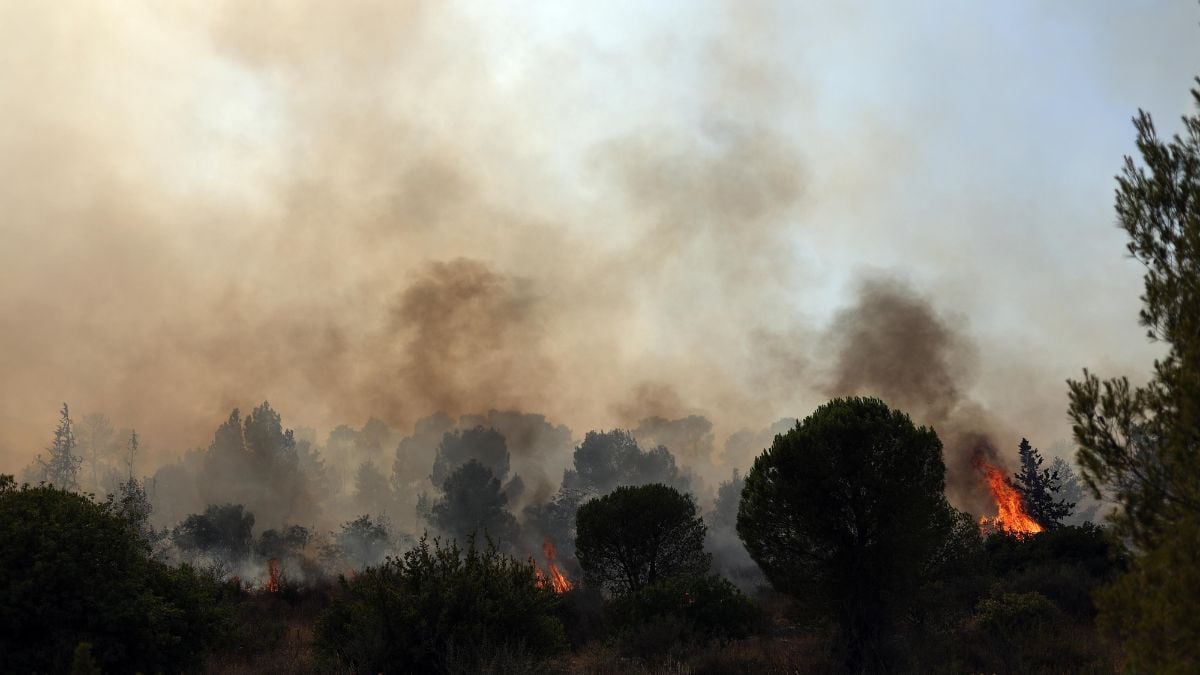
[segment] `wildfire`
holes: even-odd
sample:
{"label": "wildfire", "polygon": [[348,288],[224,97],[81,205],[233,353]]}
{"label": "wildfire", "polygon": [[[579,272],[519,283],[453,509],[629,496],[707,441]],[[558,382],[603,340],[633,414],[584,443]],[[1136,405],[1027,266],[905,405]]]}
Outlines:
{"label": "wildfire", "polygon": [[280,580],[281,576],[279,562],[278,558],[271,558],[268,563],[268,570],[269,576],[266,587],[266,591],[270,593],[278,593],[280,590]]}
{"label": "wildfire", "polygon": [[547,537],[544,541],[542,549],[547,562],[547,571],[545,572],[539,567],[535,568],[539,585],[550,587],[556,594],[562,594],[573,589],[573,584],[559,569],[556,564],[556,549],[552,541]]}
{"label": "wildfire", "polygon": [[996,503],[998,514],[994,517],[980,517],[980,527],[985,532],[1001,531],[1021,537],[1040,532],[1044,528],[1025,512],[1022,496],[1011,484],[1002,470],[981,457],[976,457],[973,464],[985,474],[993,498]]}

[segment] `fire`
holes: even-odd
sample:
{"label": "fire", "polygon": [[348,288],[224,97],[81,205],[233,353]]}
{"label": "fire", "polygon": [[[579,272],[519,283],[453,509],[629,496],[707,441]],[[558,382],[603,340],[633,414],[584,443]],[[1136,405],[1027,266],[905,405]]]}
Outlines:
{"label": "fire", "polygon": [[985,474],[990,491],[997,506],[998,514],[994,517],[980,517],[980,527],[985,532],[1001,531],[1021,537],[1040,532],[1044,528],[1026,513],[1021,495],[1011,484],[1002,470],[980,457],[976,457],[973,464]]}
{"label": "fire", "polygon": [[562,594],[573,589],[573,584],[559,569],[556,564],[556,549],[552,541],[547,537],[544,541],[542,549],[547,562],[547,571],[543,572],[539,566],[535,569],[539,585],[550,587],[556,594]]}
{"label": "fire", "polygon": [[270,593],[278,593],[280,590],[280,580],[281,576],[278,558],[271,558],[268,563],[269,578],[266,587],[266,591]]}

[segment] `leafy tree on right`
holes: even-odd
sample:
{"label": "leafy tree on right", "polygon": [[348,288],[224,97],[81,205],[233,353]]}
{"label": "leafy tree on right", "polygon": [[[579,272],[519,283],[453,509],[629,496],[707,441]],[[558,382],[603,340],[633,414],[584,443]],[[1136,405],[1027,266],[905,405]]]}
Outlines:
{"label": "leafy tree on right", "polygon": [[1110,519],[1119,533],[1139,555],[1131,570],[1098,598],[1102,623],[1121,636],[1130,669],[1148,672],[1194,672],[1200,665],[1200,615],[1195,610],[1200,588],[1200,448],[1200,90],[1192,90],[1198,113],[1183,119],[1184,133],[1167,140],[1159,138],[1150,115],[1142,110],[1134,120],[1141,162],[1127,156],[1118,183],[1115,205],[1119,223],[1129,236],[1128,252],[1146,267],[1140,321],[1151,339],[1166,345],[1166,355],[1154,364],[1154,376],[1145,386],[1135,387],[1124,377],[1103,381],[1085,369],[1083,379],[1069,382],[1071,417],[1082,476],[1096,496],[1106,495],[1120,506]]}

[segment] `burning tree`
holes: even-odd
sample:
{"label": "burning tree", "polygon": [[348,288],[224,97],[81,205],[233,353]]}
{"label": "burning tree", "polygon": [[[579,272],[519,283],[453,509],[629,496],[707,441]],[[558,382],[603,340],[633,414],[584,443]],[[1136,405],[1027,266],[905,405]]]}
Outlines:
{"label": "burning tree", "polygon": [[1014,486],[1020,494],[1027,513],[1044,529],[1051,529],[1061,526],[1063,520],[1071,515],[1075,504],[1064,499],[1055,499],[1063,490],[1063,477],[1059,475],[1058,469],[1042,469],[1043,460],[1038,450],[1032,447],[1026,439],[1022,438],[1018,448],[1021,467],[1020,472],[1014,475]]}
{"label": "burning tree", "polygon": [[539,584],[550,588],[557,594],[562,594],[571,590],[575,586],[559,569],[556,562],[557,554],[556,547],[550,539],[546,538],[543,543],[542,551],[546,561],[546,568],[544,572],[540,567],[536,569]]}
{"label": "burning tree", "polygon": [[1026,510],[1023,496],[1019,489],[1011,483],[1004,471],[984,458],[982,454],[977,454],[973,461],[975,467],[984,474],[991,495],[996,504],[998,513],[993,517],[984,516],[980,518],[980,529],[986,533],[995,532],[1004,532],[1018,537],[1022,537],[1045,530]]}

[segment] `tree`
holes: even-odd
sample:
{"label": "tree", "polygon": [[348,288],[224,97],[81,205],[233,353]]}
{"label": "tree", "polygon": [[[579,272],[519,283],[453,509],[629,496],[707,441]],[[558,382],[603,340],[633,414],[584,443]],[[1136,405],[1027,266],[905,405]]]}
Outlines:
{"label": "tree", "polygon": [[254,514],[246,512],[242,504],[227,504],[223,505],[209,505],[203,514],[191,514],[172,532],[172,537],[178,547],[185,551],[207,554],[234,562],[242,561],[249,554],[253,540]]}
{"label": "tree", "polygon": [[489,469],[498,480],[505,481],[510,468],[510,457],[504,436],[494,429],[478,426],[468,429],[446,432],[437,450],[431,476],[432,483],[440,487],[452,473],[470,461],[474,461]]}
{"label": "tree", "polygon": [[706,574],[710,568],[711,558],[704,550],[706,526],[696,512],[693,498],[665,485],[655,483],[641,486],[622,486],[605,496],[592,499],[580,506],[577,512],[576,556],[588,582],[617,594],[634,592],[661,579]]}
{"label": "tree", "polygon": [[373,461],[368,460],[360,464],[355,476],[355,485],[354,498],[358,508],[371,512],[383,514],[387,512],[394,501],[390,484],[387,478]]}
{"label": "tree", "polygon": [[38,461],[48,482],[68,490],[79,489],[78,474],[84,459],[76,453],[77,443],[67,403],[63,403],[60,415],[60,422],[56,428],[53,444],[47,448],[48,458],[44,460],[39,456]]}
{"label": "tree", "polygon": [[1057,469],[1042,469],[1043,459],[1037,449],[1032,447],[1023,437],[1018,447],[1021,469],[1014,477],[1014,486],[1022,496],[1022,500],[1029,515],[1045,529],[1051,529],[1061,526],[1064,519],[1070,516],[1073,511],[1075,504],[1064,499],[1055,499],[1062,491],[1063,483]]}
{"label": "tree", "polygon": [[99,492],[101,484],[100,465],[119,454],[119,442],[111,422],[108,417],[102,414],[85,414],[77,426],[76,435],[80,456],[86,458],[90,471],[90,489]]}
{"label": "tree", "polygon": [[1069,462],[1061,457],[1055,457],[1050,469],[1059,475],[1062,482],[1061,494],[1065,502],[1075,505],[1075,509],[1067,521],[1069,524],[1076,525],[1093,522],[1101,505],[1100,501],[1092,497],[1090,491],[1085,495],[1085,487]]}
{"label": "tree", "polygon": [[81,642],[91,643],[94,663],[106,672],[191,672],[204,654],[225,634],[228,626],[216,583],[188,567],[172,568],[150,558],[147,547],[134,526],[116,512],[115,505],[51,486],[19,487],[0,476],[0,672],[68,672],[74,651]]}
{"label": "tree", "polygon": [[944,468],[941,443],[933,430],[914,426],[906,414],[890,409],[876,398],[833,399],[774,442],[755,462],[747,475],[738,516],[737,530],[750,554],[774,586],[834,619],[849,670],[887,669],[883,644],[900,612],[912,605],[934,559],[943,554],[958,517],[944,497]]}
{"label": "tree", "polygon": [[1200,575],[1176,572],[1185,561],[1194,567],[1196,550],[1185,543],[1200,540],[1200,360],[1200,198],[1200,89],[1192,90],[1197,113],[1183,118],[1183,134],[1160,140],[1150,114],[1140,110],[1134,121],[1141,164],[1127,156],[1117,182],[1115,207],[1119,223],[1129,236],[1127,251],[1146,268],[1140,320],[1151,339],[1166,345],[1166,355],[1154,363],[1153,377],[1145,386],[1133,387],[1125,377],[1103,381],[1085,369],[1082,380],[1069,382],[1071,417],[1081,473],[1096,496],[1106,495],[1120,506],[1109,520],[1142,556],[1101,600],[1101,619],[1125,638],[1126,654],[1137,670],[1190,672],[1200,663],[1200,616],[1193,611],[1195,597],[1200,597]]}
{"label": "tree", "polygon": [[255,550],[262,558],[281,558],[299,555],[312,539],[312,533],[305,527],[298,525],[292,525],[279,530],[273,529],[268,529],[261,534],[258,542],[255,546]]}
{"label": "tree", "polygon": [[242,420],[238,409],[234,409],[227,420],[217,430],[204,458],[202,471],[198,484],[203,500],[209,504],[228,502],[242,504],[268,522],[304,522],[317,518],[317,506],[310,489],[310,483],[302,468],[293,430],[283,428],[281,416],[265,401]]}
{"label": "tree", "polygon": [[445,480],[443,486],[443,496],[431,507],[431,520],[438,529],[461,542],[465,542],[470,536],[488,537],[503,551],[517,544],[518,528],[515,518],[507,509],[508,497],[490,468],[473,459],[452,472]]}
{"label": "tree", "polygon": [[622,485],[643,485],[653,483],[660,483],[686,491],[690,484],[689,478],[678,470],[674,456],[662,445],[643,451],[631,433],[618,429],[608,431],[589,431],[580,445],[574,450],[573,469],[564,473],[563,490],[574,490],[584,494],[605,494]]}
{"label": "tree", "polygon": [[337,552],[356,569],[360,570],[380,562],[392,551],[392,544],[387,521],[382,518],[373,519],[368,515],[364,515],[352,521],[343,524],[341,530],[335,537]]}

